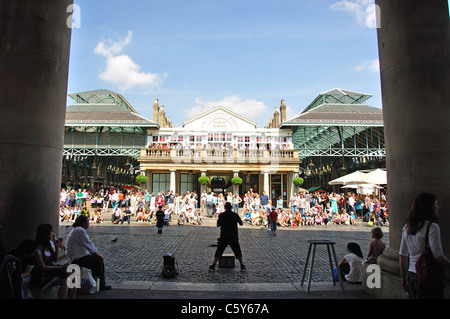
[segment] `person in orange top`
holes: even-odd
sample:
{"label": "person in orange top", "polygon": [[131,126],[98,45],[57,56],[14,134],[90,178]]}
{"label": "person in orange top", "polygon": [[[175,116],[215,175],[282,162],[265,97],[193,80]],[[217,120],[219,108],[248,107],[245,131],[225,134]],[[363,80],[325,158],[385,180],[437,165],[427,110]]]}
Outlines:
{"label": "person in orange top", "polygon": [[121,208],[124,203],[124,195],[122,191],[119,191],[118,198],[119,209],[120,208]]}

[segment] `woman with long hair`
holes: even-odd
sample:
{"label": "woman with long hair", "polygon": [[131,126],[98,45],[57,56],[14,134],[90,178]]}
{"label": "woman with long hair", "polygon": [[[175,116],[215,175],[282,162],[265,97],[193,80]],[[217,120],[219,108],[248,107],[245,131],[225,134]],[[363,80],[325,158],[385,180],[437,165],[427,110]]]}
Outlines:
{"label": "woman with long hair", "polygon": [[55,233],[51,224],[42,224],[38,226],[35,241],[37,242],[38,246],[35,266],[32,271],[30,285],[45,289],[45,288],[59,285],[58,296],[59,299],[64,299],[68,297],[74,300],[76,293],[76,288],[68,289],[67,280],[69,273],[67,273],[67,265],[58,265],[59,253],[60,248],[65,249],[62,241],[56,239]]}
{"label": "woman with long hair", "polygon": [[343,280],[352,283],[362,283],[362,261],[363,255],[359,244],[353,242],[347,243],[347,248],[348,254],[345,255],[339,265],[341,272]]}
{"label": "woman with long hair", "polygon": [[434,294],[430,295],[419,294],[417,290],[416,262],[425,249],[426,235],[429,225],[428,242],[433,256],[440,266],[450,269],[450,261],[445,257],[442,249],[439,225],[436,223],[438,219],[437,215],[439,208],[437,199],[434,194],[426,193],[421,193],[414,199],[403,229],[400,250],[399,249],[400,261],[401,285],[404,290],[409,293],[410,298],[443,298],[444,286],[443,281],[433,290]]}

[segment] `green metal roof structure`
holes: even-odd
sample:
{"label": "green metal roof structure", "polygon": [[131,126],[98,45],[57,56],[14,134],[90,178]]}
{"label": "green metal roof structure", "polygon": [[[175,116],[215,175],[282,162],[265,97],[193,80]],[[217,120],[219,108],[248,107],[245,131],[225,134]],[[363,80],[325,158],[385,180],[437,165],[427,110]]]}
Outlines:
{"label": "green metal roof structure", "polygon": [[383,117],[382,109],[367,105],[366,101],[372,97],[368,94],[340,89],[333,89],[320,94],[299,115],[281,123],[280,128],[290,128],[293,132],[293,142],[295,147],[299,152],[299,159],[306,165],[312,162],[317,169],[321,170],[332,163],[336,165],[341,161],[343,166],[351,166],[375,159],[385,161],[385,147]]}
{"label": "green metal roof structure", "polygon": [[141,116],[137,112],[122,95],[105,89],[69,94],[69,96],[77,102],[77,104],[67,106],[65,127],[64,150],[64,155],[97,156],[106,156],[110,155],[119,156],[130,156],[136,158],[140,158],[140,150],[146,146],[147,128],[159,128],[158,124]]}

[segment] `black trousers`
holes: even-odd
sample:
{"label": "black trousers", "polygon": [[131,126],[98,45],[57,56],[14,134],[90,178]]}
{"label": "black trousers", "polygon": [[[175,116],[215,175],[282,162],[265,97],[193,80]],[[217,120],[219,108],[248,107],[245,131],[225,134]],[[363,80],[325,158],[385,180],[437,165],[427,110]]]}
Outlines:
{"label": "black trousers", "polygon": [[104,286],[105,284],[105,280],[104,276],[105,272],[104,267],[104,262],[102,258],[96,254],[92,254],[72,261],[72,263],[86,268],[91,269],[94,278],[98,277],[100,280],[100,287]]}
{"label": "black trousers", "polygon": [[214,257],[220,258],[222,255],[227,246],[229,245],[233,252],[236,258],[238,258],[238,259],[242,257],[242,254],[240,246],[239,241],[235,240],[229,240],[219,239],[218,246],[215,253]]}

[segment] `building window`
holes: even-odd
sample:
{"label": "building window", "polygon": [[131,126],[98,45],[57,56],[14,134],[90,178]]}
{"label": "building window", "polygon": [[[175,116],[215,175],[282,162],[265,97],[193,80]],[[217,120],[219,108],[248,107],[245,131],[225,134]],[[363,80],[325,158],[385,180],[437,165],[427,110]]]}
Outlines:
{"label": "building window", "polygon": [[166,192],[170,190],[170,174],[166,173],[153,173],[152,176],[152,190],[156,197],[159,192],[168,193]]}
{"label": "building window", "polygon": [[187,191],[192,192],[197,190],[197,180],[196,175],[192,174],[180,174],[180,183],[179,194],[184,193],[182,192],[186,193]]}

